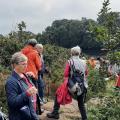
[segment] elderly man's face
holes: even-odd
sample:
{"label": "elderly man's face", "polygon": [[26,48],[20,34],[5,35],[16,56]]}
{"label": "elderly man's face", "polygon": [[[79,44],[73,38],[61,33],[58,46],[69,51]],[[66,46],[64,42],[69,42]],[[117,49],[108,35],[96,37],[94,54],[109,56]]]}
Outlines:
{"label": "elderly man's face", "polygon": [[38,48],[38,51],[41,55],[43,52],[43,48]]}

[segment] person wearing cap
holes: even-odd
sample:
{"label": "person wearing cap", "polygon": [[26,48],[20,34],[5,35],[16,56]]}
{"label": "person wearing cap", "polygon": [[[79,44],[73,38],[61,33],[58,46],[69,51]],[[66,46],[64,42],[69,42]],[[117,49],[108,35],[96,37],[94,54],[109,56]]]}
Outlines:
{"label": "person wearing cap", "polygon": [[72,102],[72,97],[69,91],[68,86],[68,79],[71,73],[71,71],[70,66],[73,65],[76,69],[81,71],[84,75],[84,86],[85,88],[83,93],[79,95],[76,96],[77,101],[78,103],[78,107],[80,111],[82,119],[83,120],[87,120],[87,116],[84,103],[85,93],[87,92],[85,92],[88,86],[86,81],[86,77],[88,72],[87,71],[87,66],[85,62],[83,62],[83,60],[79,58],[79,56],[81,52],[81,50],[79,46],[78,46],[71,48],[71,57],[66,64],[66,66],[64,70],[64,81],[58,88],[56,92],[56,94],[53,108],[52,112],[47,114],[48,119],[49,118],[52,118],[59,119],[59,113],[60,105],[63,105],[68,104]]}

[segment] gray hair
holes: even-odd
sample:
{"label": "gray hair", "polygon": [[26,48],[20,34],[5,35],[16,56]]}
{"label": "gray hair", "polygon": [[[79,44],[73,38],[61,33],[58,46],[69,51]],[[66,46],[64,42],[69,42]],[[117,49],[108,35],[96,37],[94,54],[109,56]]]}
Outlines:
{"label": "gray hair", "polygon": [[74,56],[79,56],[81,52],[81,48],[78,46],[74,46],[76,47],[71,48],[71,55]]}
{"label": "gray hair", "polygon": [[22,53],[21,52],[17,52],[13,54],[11,60],[11,64],[17,64],[21,62],[27,61],[28,60],[26,56]]}
{"label": "gray hair", "polygon": [[37,40],[35,39],[29,39],[27,43],[28,44],[33,46],[33,47],[37,44]]}
{"label": "gray hair", "polygon": [[42,48],[43,50],[43,45],[41,44],[37,44],[36,43],[35,48]]}

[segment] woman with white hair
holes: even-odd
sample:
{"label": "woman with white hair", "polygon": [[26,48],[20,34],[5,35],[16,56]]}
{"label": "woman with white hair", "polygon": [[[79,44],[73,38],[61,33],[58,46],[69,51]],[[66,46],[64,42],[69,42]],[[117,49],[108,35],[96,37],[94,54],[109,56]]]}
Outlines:
{"label": "woman with white hair", "polygon": [[[66,64],[66,66],[64,72],[64,83],[57,89],[56,94],[53,110],[52,112],[47,114],[47,117],[50,118],[54,118],[59,119],[59,113],[60,105],[67,104],[71,102],[72,101],[71,97],[72,97],[74,93],[74,95],[76,98],[78,102],[78,106],[81,114],[82,120],[87,120],[86,109],[85,111],[84,100],[85,96],[87,87],[88,87],[86,83],[87,67],[85,62],[83,62],[83,60],[79,58],[81,51],[80,47],[78,46],[71,48],[71,57]],[[78,83],[81,81],[75,81],[75,82],[71,89],[69,87],[69,82],[70,78],[74,71],[72,70],[73,68],[72,66],[74,66],[75,73],[76,72],[80,71],[79,72],[78,74],[80,74],[83,76],[75,76],[78,80],[83,79],[82,82],[83,82],[82,87],[83,85],[83,91],[80,92],[81,89],[78,88],[80,88],[80,84]],[[81,77],[83,78],[80,78]]]}

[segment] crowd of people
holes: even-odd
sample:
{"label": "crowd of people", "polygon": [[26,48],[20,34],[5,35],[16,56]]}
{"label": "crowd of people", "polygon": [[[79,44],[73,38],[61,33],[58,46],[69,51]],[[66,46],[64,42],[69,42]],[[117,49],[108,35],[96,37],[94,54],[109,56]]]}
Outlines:
{"label": "crowd of people", "polygon": [[[45,66],[43,52],[43,45],[38,43],[35,39],[30,39],[24,48],[20,51],[13,54],[11,58],[12,72],[12,73],[9,77],[6,82],[5,88],[7,97],[8,108],[9,114],[9,120],[40,120],[40,119],[37,114],[41,114],[43,111],[40,106],[46,103],[44,91],[45,91],[45,82],[43,78],[44,73],[49,73]],[[87,116],[86,109],[84,103],[88,85],[87,82],[87,78],[88,72],[87,63],[89,63],[93,69],[100,69],[100,68],[105,61],[103,59],[99,58],[95,59],[96,58],[92,57],[87,61],[84,59],[86,58],[82,59],[80,57],[81,52],[81,48],[78,46],[74,46],[76,47],[71,48],[71,53],[70,51],[71,56],[67,62],[64,71],[64,81],[58,88],[55,94],[55,98],[54,102],[53,111],[47,114],[47,118],[52,118],[59,119],[59,113],[60,105],[72,103],[72,98],[76,98],[77,102],[78,102],[78,106],[82,119],[83,120],[87,120]],[[108,70],[110,74],[115,74],[117,78],[116,82],[116,86],[120,88],[120,71],[118,72],[113,72],[113,68],[109,66]],[[71,85],[71,79],[74,79]],[[75,74],[72,73],[75,72]]]}
{"label": "crowd of people", "polygon": [[[101,70],[103,72],[105,71],[107,75],[107,79],[106,77],[105,80],[109,80],[109,78],[114,77],[115,77],[115,83],[114,87],[116,88],[120,88],[120,65],[118,65],[114,62],[116,61],[110,61],[106,60],[101,57],[96,58],[92,57],[89,57],[91,58],[87,61],[88,63],[91,67],[92,68],[97,70]],[[104,75],[105,73],[102,74]]]}
{"label": "crowd of people", "polygon": [[43,79],[43,75],[46,71],[48,72],[45,67],[43,56],[42,54],[43,50],[43,46],[42,44],[38,44],[36,40],[34,39],[30,39],[24,48],[20,51],[13,54],[11,60],[11,64],[13,69],[12,73],[9,78],[8,78],[5,86],[7,98],[9,114],[9,120],[39,120],[39,119],[37,114],[41,114],[42,110],[40,106],[41,106],[41,104],[46,102],[44,98],[44,90],[45,84]]}

